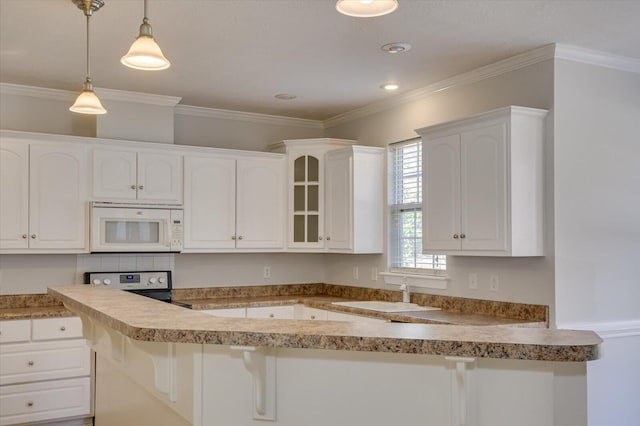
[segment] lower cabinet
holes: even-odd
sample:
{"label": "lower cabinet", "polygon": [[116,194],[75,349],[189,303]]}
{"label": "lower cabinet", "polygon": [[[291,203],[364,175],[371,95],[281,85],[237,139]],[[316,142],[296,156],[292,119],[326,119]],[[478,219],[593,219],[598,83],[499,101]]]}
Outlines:
{"label": "lower cabinet", "polygon": [[75,417],[87,417],[91,415],[91,351],[86,342],[82,337],[82,325],[80,319],[75,317],[0,321],[0,399],[0,426],[54,420]]}
{"label": "lower cabinet", "polygon": [[386,320],[359,315],[331,311],[310,307],[300,304],[295,305],[273,306],[257,307],[239,308],[217,309],[200,311],[214,316],[225,317],[248,318],[277,319],[293,319],[316,320],[323,320],[367,323],[374,323],[387,322]]}

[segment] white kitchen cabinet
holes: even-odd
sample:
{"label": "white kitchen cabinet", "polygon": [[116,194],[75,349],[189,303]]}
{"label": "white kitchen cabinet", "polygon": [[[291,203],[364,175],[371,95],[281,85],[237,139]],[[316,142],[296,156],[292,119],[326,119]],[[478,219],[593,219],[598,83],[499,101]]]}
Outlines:
{"label": "white kitchen cabinet", "polygon": [[92,388],[91,383],[91,350],[82,336],[80,319],[76,317],[53,318],[0,321],[0,336],[2,343],[0,349],[0,425],[10,425],[28,422],[52,421],[71,418],[85,418],[91,415]]}
{"label": "white kitchen cabinet", "polygon": [[[362,154],[367,148],[353,148],[355,141],[325,138],[314,139],[287,140],[271,146],[271,150],[287,153],[288,162],[288,179],[289,194],[287,219],[288,227],[287,248],[291,251],[322,252],[331,251],[345,253],[382,253],[383,174],[383,148],[373,148],[368,153],[377,152],[374,156],[380,159],[369,162],[363,159],[366,155]],[[343,152],[344,157],[330,159],[336,151]],[[372,207],[371,200],[375,200],[373,204],[374,210],[363,213],[362,208]],[[356,220],[356,229],[348,220]],[[369,226],[373,222],[377,222],[375,226]],[[357,232],[366,228],[366,232]]]}
{"label": "white kitchen cabinet", "polygon": [[294,305],[285,305],[283,306],[250,307],[247,308],[247,318],[274,319],[295,319],[295,310]]}
{"label": "white kitchen cabinet", "polygon": [[301,304],[296,304],[298,305],[294,305],[294,319],[315,320],[327,320],[328,311],[316,308],[309,307]]}
{"label": "white kitchen cabinet", "polygon": [[259,250],[280,250],[284,249],[285,183],[285,166],[283,156],[231,156],[185,157],[185,232],[184,251],[196,252],[210,251]]}
{"label": "white kitchen cabinet", "polygon": [[237,318],[246,318],[246,308],[223,308],[221,309],[217,309],[201,310],[200,312],[208,314],[214,316],[222,317]]}
{"label": "white kitchen cabinet", "polygon": [[326,158],[326,240],[327,247],[330,252],[351,253],[383,253],[384,181],[383,169],[384,165],[384,150],[380,148],[357,146],[353,146],[328,152]]}
{"label": "white kitchen cabinet", "polygon": [[343,313],[344,312],[327,311],[327,320],[332,321],[354,322],[363,323],[383,323],[388,321],[383,319],[375,318],[353,314]]}
{"label": "white kitchen cabinet", "polygon": [[96,148],[93,152],[93,198],[100,201],[147,202],[170,204],[182,204],[183,198],[182,178],[183,172],[182,156],[176,153],[152,152],[140,152],[123,150]]}
{"label": "white kitchen cabinet", "polygon": [[415,130],[423,139],[423,252],[450,255],[516,256],[544,256],[543,227],[543,166],[544,121],[547,111],[518,107],[507,107],[468,118]]}
{"label": "white kitchen cabinet", "polygon": [[87,247],[87,164],[86,149],[83,145],[34,141],[9,137],[3,137],[0,141],[1,178],[0,183],[0,249],[4,252],[50,252],[61,250],[68,252],[85,252]]}

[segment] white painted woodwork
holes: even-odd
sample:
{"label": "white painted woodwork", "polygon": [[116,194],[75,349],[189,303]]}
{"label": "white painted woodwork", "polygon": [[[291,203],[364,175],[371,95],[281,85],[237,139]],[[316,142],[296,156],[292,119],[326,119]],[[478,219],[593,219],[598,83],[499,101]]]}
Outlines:
{"label": "white painted woodwork", "polygon": [[236,247],[252,249],[261,248],[284,249],[285,194],[285,178],[286,174],[284,158],[241,158],[237,160],[236,189]]}
{"label": "white painted woodwork", "polygon": [[202,310],[198,311],[215,316],[223,317],[246,318],[246,308],[225,308],[223,309],[216,309]]}
{"label": "white painted woodwork", "polygon": [[90,350],[84,339],[74,339],[70,340],[54,341],[38,343],[10,344],[0,346],[0,385],[4,385],[74,377],[86,376],[90,375]]}
{"label": "white painted woodwork", "polygon": [[326,311],[327,313],[326,319],[330,321],[342,321],[346,322],[369,323],[382,323],[387,322],[387,320],[358,315],[340,312],[332,311]]}
{"label": "white painted woodwork", "polygon": [[320,309],[310,307],[300,304],[294,306],[295,311],[294,315],[296,319],[313,320],[327,320],[328,311]]}
{"label": "white painted woodwork", "polygon": [[235,244],[236,204],[236,162],[235,158],[201,156],[197,157],[187,156],[185,160],[184,228],[185,232],[184,249],[198,249],[219,248],[234,249]]}
{"label": "white painted woodwork", "polygon": [[81,145],[60,143],[38,142],[33,140],[3,137],[0,146],[0,159],[2,168],[0,186],[1,208],[0,229],[0,248],[5,252],[16,252],[27,253],[31,250],[66,250],[66,252],[84,252],[87,247],[87,176],[86,148]]}
{"label": "white painted woodwork", "polygon": [[31,320],[12,320],[0,321],[0,343],[16,343],[27,342],[30,340],[31,330]]}
{"label": "white painted woodwork", "polygon": [[294,319],[294,305],[286,305],[284,306],[251,307],[247,307],[247,318],[279,319]]}
{"label": "white painted woodwork", "polygon": [[82,335],[82,323],[78,317],[63,317],[4,321],[0,321],[0,421],[0,425],[7,425],[48,420],[52,421],[72,417],[86,417],[90,415],[92,394],[91,381],[91,351]]}
{"label": "white painted woodwork", "polygon": [[168,204],[182,204],[182,157],[179,153],[157,152],[138,152],[131,150],[96,148],[93,152],[93,189],[92,194],[94,199],[108,201],[129,201],[154,202]]}
{"label": "white painted woodwork", "polygon": [[383,253],[384,187],[384,149],[371,147],[352,146],[326,153],[326,231],[328,251],[340,253]]}
{"label": "white painted woodwork", "polygon": [[88,416],[90,412],[91,381],[89,377],[4,386],[0,386],[0,405],[2,409],[0,416],[0,425],[4,426],[22,423],[40,421],[79,416]]}
{"label": "white painted woodwork", "polygon": [[54,318],[32,319],[32,340],[37,341],[49,340],[82,338],[83,336],[82,322],[79,317],[63,317],[59,318]]}
{"label": "white painted woodwork", "polygon": [[28,213],[29,205],[29,142],[1,138],[0,144],[0,249],[26,249],[29,245],[29,217]]}
{"label": "white painted woodwork", "polygon": [[423,140],[423,249],[424,253],[496,256],[544,256],[543,192],[544,178],[543,150],[546,111],[520,107],[507,107],[467,118],[416,130]]}

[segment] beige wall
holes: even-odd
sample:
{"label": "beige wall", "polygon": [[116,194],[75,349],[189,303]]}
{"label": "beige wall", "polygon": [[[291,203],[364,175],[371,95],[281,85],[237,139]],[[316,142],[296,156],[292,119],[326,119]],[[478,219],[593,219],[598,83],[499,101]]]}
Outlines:
{"label": "beige wall", "polygon": [[[543,62],[475,83],[443,90],[428,97],[327,129],[326,136],[356,139],[363,143],[379,146],[416,137],[414,129],[509,105],[551,109],[553,105],[553,81],[554,75],[553,60]],[[554,275],[552,210],[553,204],[553,172],[552,163],[553,142],[551,133],[546,141],[547,167],[546,178],[547,224],[546,228],[547,252],[545,257],[529,258],[448,257],[448,274],[451,279],[447,290],[428,290],[432,293],[478,298],[546,304],[553,305]],[[345,282],[360,285],[385,287],[381,280],[373,281],[371,273],[373,267],[383,272],[386,268],[385,256],[361,256],[329,255],[327,261],[327,281],[333,283]],[[489,292],[489,280],[491,275],[498,275],[501,289],[497,292]],[[468,273],[475,273],[478,277],[478,290],[468,290]],[[359,269],[359,280],[353,280],[353,266]],[[554,120],[550,119],[548,125],[550,129]]]}

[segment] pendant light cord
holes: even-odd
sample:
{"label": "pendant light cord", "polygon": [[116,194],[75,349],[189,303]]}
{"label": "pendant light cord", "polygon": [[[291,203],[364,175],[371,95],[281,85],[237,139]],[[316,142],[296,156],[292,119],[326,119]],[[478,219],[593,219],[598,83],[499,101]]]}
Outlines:
{"label": "pendant light cord", "polygon": [[145,0],[143,1],[144,7],[144,19],[147,19],[148,15],[148,5],[147,0]]}
{"label": "pendant light cord", "polygon": [[89,47],[90,45],[90,14],[86,13],[86,29],[87,27],[86,36],[86,79],[90,80],[90,51]]}

